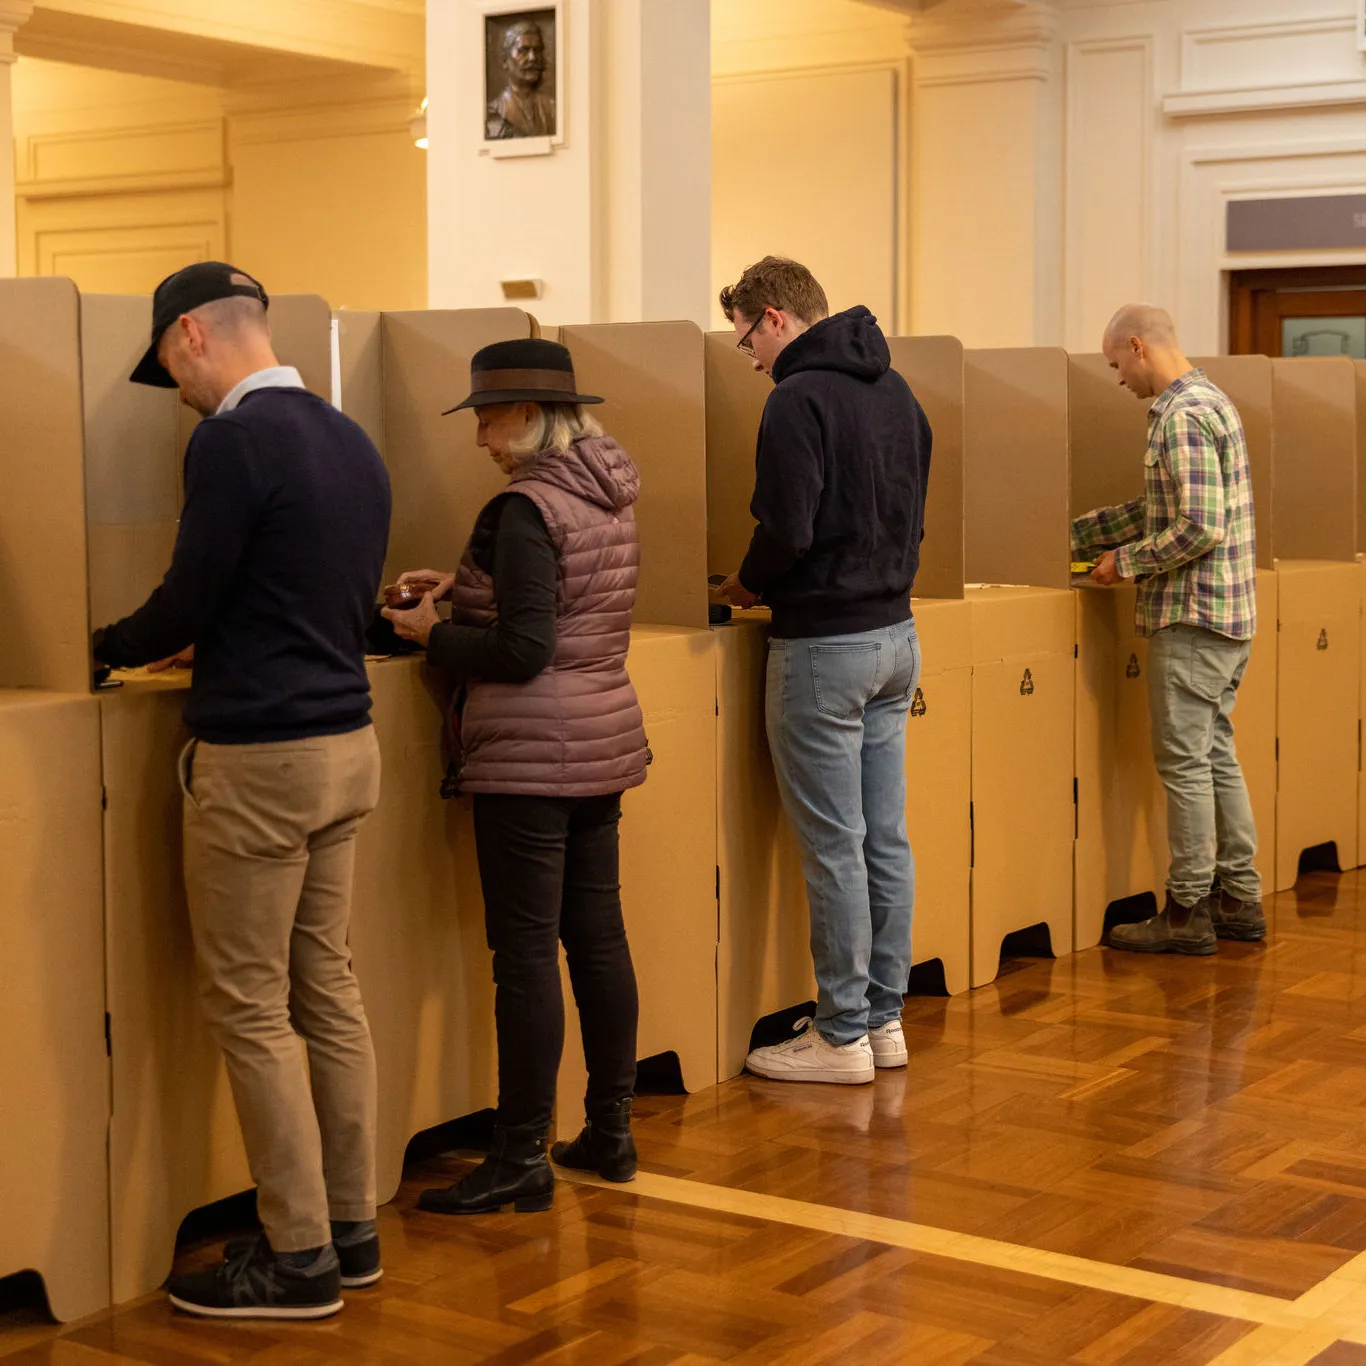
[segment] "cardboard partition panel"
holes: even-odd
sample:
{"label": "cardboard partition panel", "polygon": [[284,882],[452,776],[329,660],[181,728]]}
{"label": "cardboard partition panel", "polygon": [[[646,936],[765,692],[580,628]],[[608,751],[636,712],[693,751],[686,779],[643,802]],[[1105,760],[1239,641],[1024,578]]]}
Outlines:
{"label": "cardboard partition panel", "polygon": [[[717,1016],[717,761],[716,644],[712,632],[646,625],[633,628],[628,668],[640,701],[653,760],[645,784],[624,794],[620,841],[623,912],[641,1000],[636,1054],[643,1059],[670,1052],[677,1055],[685,1088],[692,1093],[717,1082],[715,1023]],[[570,1138],[582,1127],[586,1072],[577,1013],[567,970],[565,974],[566,1042],[558,1084],[557,1129]]]}
{"label": "cardboard partition panel", "polygon": [[73,283],[63,279],[0,279],[0,430],[3,434],[4,497],[0,502],[0,590],[7,608],[0,618],[0,687],[85,691],[90,688],[89,615],[83,586],[87,580],[87,541],[83,457],[79,299]]}
{"label": "cardboard partition panel", "polygon": [[1355,364],[1356,385],[1357,474],[1358,509],[1357,518],[1357,553],[1366,553],[1366,360],[1357,360]]}
{"label": "cardboard partition panel", "polygon": [[1275,886],[1276,869],[1278,644],[1276,626],[1279,610],[1279,577],[1273,570],[1258,569],[1257,588],[1259,629],[1238,694],[1233,719],[1236,747],[1254,813],[1258,837],[1257,866],[1265,894]]}
{"label": "cardboard partition panel", "polygon": [[1275,889],[1287,890],[1297,881],[1299,857],[1305,849],[1333,842],[1343,869],[1357,866],[1361,610],[1360,569],[1358,565],[1316,561],[1281,561],[1278,572],[1279,614],[1277,705],[1279,752]]}
{"label": "cardboard partition panel", "polygon": [[105,873],[105,932],[113,1115],[109,1130],[112,1293],[116,1304],[155,1290],[170,1271],[177,1228],[190,1211],[252,1186],[225,1069],[201,1012],[181,863],[181,800],[176,761],[187,738],[181,718],[186,678],[130,673],[120,690],[100,693],[104,782],[108,796],[104,824]]}
{"label": "cardboard partition panel", "polygon": [[907,827],[915,862],[915,904],[912,931],[912,960],[914,965],[939,960],[947,989],[953,995],[967,989],[970,979],[970,925],[972,834],[971,748],[972,744],[972,638],[970,602],[959,600],[917,600],[913,603],[923,662],[921,680],[913,697],[906,727]]}
{"label": "cardboard partition panel", "polygon": [[720,941],[717,958],[718,996],[718,1075],[723,1080],[742,1072],[754,1025],[762,1017],[815,998],[816,988],[809,945],[809,918],[799,849],[783,812],[766,738],[764,701],[769,623],[767,611],[737,612],[732,622],[716,629],[717,765],[717,861],[719,876]]}
{"label": "cardboard partition panel", "polygon": [[384,450],[384,405],[382,351],[382,315],[376,311],[356,311],[344,309],[335,313],[336,385],[333,402],[361,426],[383,454]]}
{"label": "cardboard partition panel", "polygon": [[1276,358],[1272,360],[1275,502],[1272,524],[1273,551],[1277,560],[1353,561],[1356,551],[1357,467],[1358,460],[1356,423],[1357,377],[1354,362],[1346,357]]}
{"label": "cardboard partition panel", "polygon": [[562,327],[560,341],[570,349],[581,390],[607,400],[594,413],[606,431],[630,453],[641,474],[641,492],[635,509],[640,545],[640,574],[634,618],[637,622],[707,628],[707,513],[704,337],[692,322],[657,322]]}
{"label": "cardboard partition panel", "polygon": [[[1362,615],[1360,621],[1361,638],[1360,675],[1359,726],[1366,725],[1366,558],[1360,563]],[[1359,788],[1358,809],[1358,864],[1366,864],[1366,764],[1359,761],[1358,784]]]}
{"label": "cardboard partition panel", "polygon": [[[476,421],[470,411],[441,416],[468,395],[471,357],[486,344],[534,336],[532,319],[519,309],[505,308],[461,311],[435,310],[383,314],[380,359],[383,387],[383,448],[393,490],[393,513],[385,577],[388,582],[404,571],[422,568],[452,570],[457,566],[479,510],[507,484],[506,477],[476,442]],[[354,418],[375,421],[364,405],[352,409],[343,371],[343,403]]]}
{"label": "cardboard partition panel", "polygon": [[0,699],[0,922],[6,948],[0,959],[0,1026],[5,1038],[0,1060],[0,1277],[30,1269],[42,1275],[53,1316],[65,1322],[94,1312],[110,1304],[107,1143],[109,1119],[109,1083],[104,1028],[104,974],[98,702],[90,696],[3,692]]}
{"label": "cardboard partition panel", "polygon": [[1160,899],[1166,875],[1166,797],[1153,763],[1148,695],[1148,642],[1135,633],[1135,587],[1126,584],[1114,590],[1077,590],[1076,731],[1077,824],[1074,869],[1074,944],[1077,950],[1093,947],[1102,940],[1106,910],[1115,901],[1149,892]]}
{"label": "cardboard partition panel", "polygon": [[933,431],[931,462],[925,512],[925,532],[914,590],[916,597],[962,599],[965,576],[965,484],[968,454],[965,411],[966,399],[963,346],[955,337],[889,338],[893,367],[904,377],[921,405]]}
{"label": "cardboard partition panel", "polygon": [[1000,587],[969,589],[973,650],[972,783],[974,845],[972,881],[972,985],[983,985],[997,976],[1002,941],[1010,932],[1046,923],[1054,955],[1062,956],[1073,948],[1072,889],[1075,816],[1073,789],[1075,604],[1071,591]]}
{"label": "cardboard partition panel", "polygon": [[967,454],[965,462],[966,575],[968,582],[1064,588],[1069,587],[1069,370],[1067,353],[1055,348],[967,350],[965,360]]}
{"label": "cardboard partition panel", "polygon": [[350,942],[376,1052],[379,1094],[377,1189],[380,1202],[391,1200],[399,1186],[406,1146],[415,1133],[496,1104],[497,1080],[492,978],[474,839],[471,799],[442,800],[439,790],[444,770],[440,747],[441,712],[424,682],[424,665],[410,656],[370,664],[374,720],[383,769],[380,803],[358,836]]}
{"label": "cardboard partition panel", "polygon": [[[962,598],[964,574],[963,559],[964,398],[963,349],[953,337],[889,338],[893,366],[906,379],[926,413],[934,435],[926,510],[926,528],[914,593],[925,598]],[[773,383],[736,350],[734,334],[726,332],[706,336],[708,572],[727,574],[739,569],[755,526],[749,510],[754,484],[756,444],[760,418]]]}

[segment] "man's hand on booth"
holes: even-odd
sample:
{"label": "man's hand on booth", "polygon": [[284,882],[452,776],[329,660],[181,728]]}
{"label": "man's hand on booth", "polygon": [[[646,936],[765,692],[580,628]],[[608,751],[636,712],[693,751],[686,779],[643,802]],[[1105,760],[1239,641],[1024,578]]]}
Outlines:
{"label": "man's hand on booth", "polygon": [[731,603],[735,607],[745,609],[754,607],[760,600],[760,596],[747,590],[740,581],[738,573],[729,575],[717,589],[717,594]]}
{"label": "man's hand on booth", "polygon": [[161,672],[170,669],[190,669],[193,664],[195,647],[191,645],[185,649],[167,658],[149,663],[146,667],[148,672],[153,673]]}
{"label": "man's hand on booth", "polygon": [[1116,552],[1112,550],[1104,553],[1100,558],[1090,576],[1093,582],[1101,586],[1114,586],[1124,581],[1118,569]]}

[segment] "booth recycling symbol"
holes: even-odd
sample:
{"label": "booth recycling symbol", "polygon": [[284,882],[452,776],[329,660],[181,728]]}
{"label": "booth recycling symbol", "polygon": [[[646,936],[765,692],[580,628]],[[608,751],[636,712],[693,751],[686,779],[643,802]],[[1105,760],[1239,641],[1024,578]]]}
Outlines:
{"label": "booth recycling symbol", "polygon": [[1126,670],[1126,677],[1133,679],[1138,678],[1141,674],[1141,668],[1138,661],[1136,653],[1130,655],[1130,658]]}
{"label": "booth recycling symbol", "polygon": [[1020,694],[1023,696],[1029,696],[1034,693],[1035,687],[1031,670],[1026,667],[1020,687]]}
{"label": "booth recycling symbol", "polygon": [[910,710],[911,717],[920,717],[927,714],[927,706],[922,689],[918,686],[915,691]]}
{"label": "booth recycling symbol", "polygon": [[1327,651],[1329,648],[1329,642],[1327,630],[1323,628],[1319,635],[1316,648],[1320,651]]}

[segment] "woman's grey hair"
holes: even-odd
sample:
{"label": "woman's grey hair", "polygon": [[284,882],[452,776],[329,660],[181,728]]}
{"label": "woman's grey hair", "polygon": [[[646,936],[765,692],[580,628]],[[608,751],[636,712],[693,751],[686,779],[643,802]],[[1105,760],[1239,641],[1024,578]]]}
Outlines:
{"label": "woman's grey hair", "polygon": [[509,444],[509,454],[520,458],[549,453],[564,455],[568,453],[572,444],[581,438],[603,436],[602,426],[579,404],[547,403],[538,405],[539,421],[532,421],[523,437]]}

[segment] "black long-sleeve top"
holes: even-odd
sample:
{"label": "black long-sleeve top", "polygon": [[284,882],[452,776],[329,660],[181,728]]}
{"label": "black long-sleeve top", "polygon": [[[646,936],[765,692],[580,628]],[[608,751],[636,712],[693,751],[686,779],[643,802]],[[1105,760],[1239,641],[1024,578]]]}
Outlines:
{"label": "black long-sleeve top", "polygon": [[556,648],[558,554],[537,506],[525,495],[510,493],[499,497],[481,515],[472,541],[474,562],[494,579],[498,617],[487,627],[443,622],[432,629],[427,648],[428,662],[457,678],[506,683],[526,683],[549,665]]}

